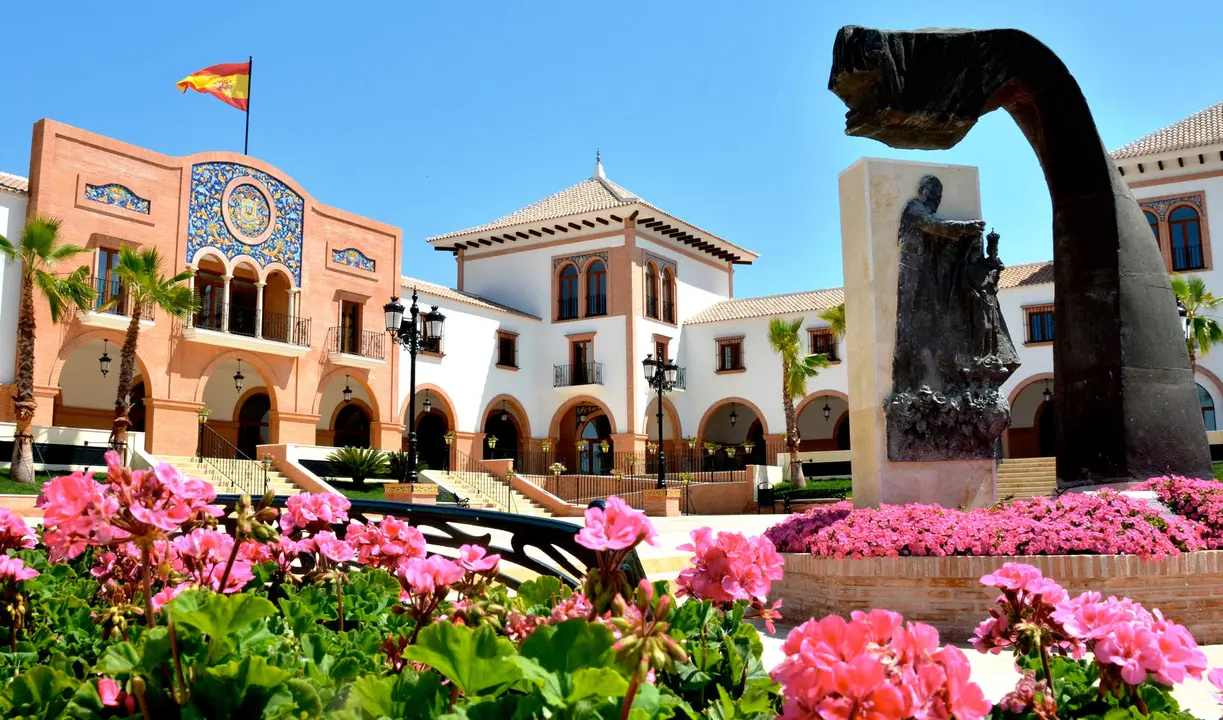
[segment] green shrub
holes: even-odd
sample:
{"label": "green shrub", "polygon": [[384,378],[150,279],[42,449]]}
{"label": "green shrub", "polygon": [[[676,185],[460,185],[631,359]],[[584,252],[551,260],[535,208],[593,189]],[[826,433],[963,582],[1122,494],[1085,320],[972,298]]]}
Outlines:
{"label": "green shrub", "polygon": [[375,477],[386,472],[388,465],[387,455],[379,450],[371,448],[344,447],[333,451],[326,459],[333,466],[335,474],[350,477],[356,487],[362,487],[366,478]]}

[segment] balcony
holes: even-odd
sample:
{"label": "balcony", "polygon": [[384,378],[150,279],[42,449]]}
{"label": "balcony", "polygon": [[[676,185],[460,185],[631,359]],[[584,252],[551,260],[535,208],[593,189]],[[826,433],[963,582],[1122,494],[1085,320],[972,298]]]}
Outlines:
{"label": "balcony", "polygon": [[183,337],[189,341],[227,348],[236,348],[291,357],[300,357],[308,352],[310,345],[310,320],[269,311],[258,311],[254,307],[219,303],[207,303],[194,313],[188,326],[183,329]]}
{"label": "balcony", "polygon": [[676,320],[675,311],[675,306],[673,302],[664,300],[662,303],[662,320],[668,323],[675,324]]}
{"label": "balcony", "polygon": [[602,385],[602,364],[597,362],[573,365],[554,365],[554,387],[571,387],[595,384]]}
{"label": "balcony", "polygon": [[649,296],[647,294],[646,303],[646,316],[653,319],[660,319],[659,310],[659,301],[657,297]]}
{"label": "balcony", "polygon": [[578,298],[562,298],[558,300],[558,305],[557,320],[567,320],[579,318],[578,309]]}
{"label": "balcony", "polygon": [[[93,310],[78,313],[78,318],[82,325],[119,330],[126,330],[130,322],[130,310],[133,304],[129,294],[125,291],[119,279],[114,277],[109,278],[93,277],[89,281],[96,294]],[[155,323],[155,305],[145,304],[141,312],[140,327],[152,327]]]}
{"label": "balcony", "polygon": [[386,332],[363,331],[350,327],[331,327],[329,332],[328,349],[328,359],[332,364],[350,367],[370,369],[385,364],[388,339]]}
{"label": "balcony", "polygon": [[686,367],[678,367],[674,383],[672,387],[672,391],[682,391],[686,390]]}
{"label": "balcony", "polygon": [[607,298],[605,294],[587,295],[587,300],[586,313],[587,317],[596,316],[603,316],[607,314]]}

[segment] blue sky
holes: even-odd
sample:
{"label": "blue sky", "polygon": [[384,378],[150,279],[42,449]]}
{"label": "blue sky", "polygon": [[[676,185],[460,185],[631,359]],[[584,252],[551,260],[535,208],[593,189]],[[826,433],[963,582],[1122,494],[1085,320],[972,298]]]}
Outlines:
{"label": "blue sky", "polygon": [[171,3],[76,4],[71,12],[56,3],[12,3],[5,7],[7,88],[0,112],[0,170],[27,172],[31,125],[44,116],[173,155],[207,150],[241,150],[243,114],[206,95],[177,93],[173,82],[201,67],[255,56],[250,152],[287,172],[321,201],[404,228],[406,273],[453,285],[454,259],[425,245],[422,238],[483,223],[590,176],[596,147],[601,148],[608,177],[668,211],[761,254],[761,260],[735,274],[737,297],[839,285],[841,270],[836,175],[863,155],[979,165],[986,218],[1002,235],[1002,257],[1010,265],[1051,257],[1051,214],[1043,177],[1027,142],[1006,114],[990,114],[953,151],[903,152],[843,134],[844,106],[826,89],[832,39],[844,23],[899,29],[929,27],[1016,27],[1034,34],[1061,56],[1083,87],[1106,145],[1111,149],[1222,99],[1216,42],[1208,29],[1223,26],[1223,3],[1097,2],[837,2],[706,2],[578,2],[354,3],[360,13],[337,12],[338,4],[261,2],[238,6]]}

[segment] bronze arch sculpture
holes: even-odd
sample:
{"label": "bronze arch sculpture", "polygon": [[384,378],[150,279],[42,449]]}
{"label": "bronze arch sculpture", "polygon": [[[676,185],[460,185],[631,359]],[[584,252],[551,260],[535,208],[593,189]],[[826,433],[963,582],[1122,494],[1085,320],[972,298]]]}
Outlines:
{"label": "bronze arch sculpture", "polygon": [[1058,483],[1060,488],[1138,480],[1169,473],[1211,478],[1211,460],[1186,349],[1166,271],[1143,215],[1102,143],[1082,91],[1061,60],[1051,50],[1027,33],[1011,29],[891,31],[845,26],[835,39],[829,88],[847,105],[846,134],[872,138],[895,148],[944,149],[957,145],[982,115],[1002,107],[1011,115],[1031,144],[1044,171],[1053,207],[1056,342],[1054,348]]}

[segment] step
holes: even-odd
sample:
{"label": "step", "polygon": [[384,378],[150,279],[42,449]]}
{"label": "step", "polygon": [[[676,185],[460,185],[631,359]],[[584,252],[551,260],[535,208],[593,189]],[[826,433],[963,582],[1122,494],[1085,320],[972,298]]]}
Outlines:
{"label": "step", "polygon": [[[499,510],[522,515],[541,517],[552,517],[551,513],[535,504],[519,492],[511,489],[509,495],[511,502],[510,507],[503,507],[495,500],[484,494],[480,489],[465,478],[446,473],[442,475],[442,480],[457,490],[459,495],[470,494],[469,500],[474,502],[477,498],[482,500]],[[504,486],[504,482],[496,479],[489,474],[484,476],[490,482],[497,482]],[[469,478],[472,474],[467,474]]]}

